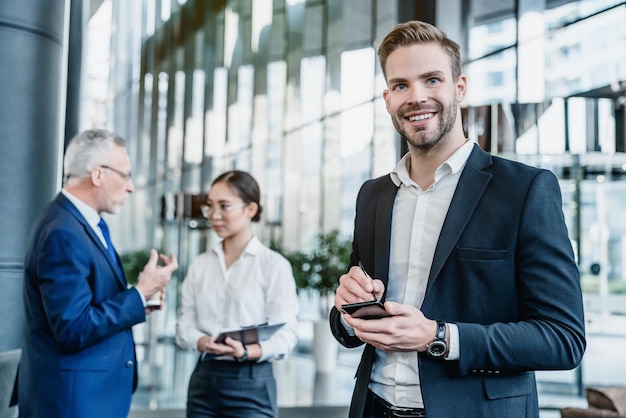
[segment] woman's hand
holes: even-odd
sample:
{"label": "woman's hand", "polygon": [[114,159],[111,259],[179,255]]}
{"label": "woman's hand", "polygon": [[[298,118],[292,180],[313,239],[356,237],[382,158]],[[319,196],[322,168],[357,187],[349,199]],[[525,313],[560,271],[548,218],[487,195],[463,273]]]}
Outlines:
{"label": "woman's hand", "polygon": [[214,355],[223,356],[230,356],[238,358],[243,356],[244,352],[244,346],[240,341],[227,337],[224,343],[216,343],[214,336],[203,336],[198,340],[197,347],[200,352],[206,352]]}

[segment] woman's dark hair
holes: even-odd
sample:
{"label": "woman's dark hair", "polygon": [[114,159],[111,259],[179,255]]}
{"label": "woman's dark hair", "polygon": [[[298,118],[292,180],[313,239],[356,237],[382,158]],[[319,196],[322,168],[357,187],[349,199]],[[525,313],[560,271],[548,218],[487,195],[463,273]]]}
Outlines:
{"label": "woman's dark hair", "polygon": [[256,203],[258,208],[256,213],[251,222],[258,222],[262,211],[262,207],[260,203],[260,190],[257,182],[249,173],[238,170],[226,171],[220,175],[213,181],[212,185],[222,182],[227,184],[246,204],[252,203]]}

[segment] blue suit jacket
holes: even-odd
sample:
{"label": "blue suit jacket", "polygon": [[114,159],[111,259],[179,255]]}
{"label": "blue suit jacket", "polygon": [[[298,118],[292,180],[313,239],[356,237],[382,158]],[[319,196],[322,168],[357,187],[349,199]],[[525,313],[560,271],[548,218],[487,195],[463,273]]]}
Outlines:
{"label": "blue suit jacket", "polygon": [[126,417],[129,411],[132,393],[136,385],[135,352],[131,326],[145,320],[145,311],[137,289],[128,289],[121,264],[113,262],[97,236],[73,204],[60,193],[46,210],[36,230],[25,261],[24,294],[25,319],[24,330],[24,343],[18,378],[19,392],[18,397],[20,418],[79,418]]}
{"label": "blue suit jacket", "polygon": [[[579,364],[585,349],[583,306],[578,271],[564,221],[559,183],[551,172],[492,156],[475,146],[461,176],[438,241],[421,310],[427,317],[457,324],[460,338],[460,359],[456,361],[433,360],[424,353],[418,355],[421,389],[428,418],[471,417],[492,418],[539,417],[534,370],[572,369]],[[389,175],[364,183],[357,199],[352,264],[362,260],[366,269],[387,284],[388,276],[392,210],[397,190]],[[362,418],[375,349],[367,344],[357,373],[350,418]],[[329,321],[337,341],[348,347],[360,346],[362,341],[348,335],[340,322],[340,313],[334,308]]]}

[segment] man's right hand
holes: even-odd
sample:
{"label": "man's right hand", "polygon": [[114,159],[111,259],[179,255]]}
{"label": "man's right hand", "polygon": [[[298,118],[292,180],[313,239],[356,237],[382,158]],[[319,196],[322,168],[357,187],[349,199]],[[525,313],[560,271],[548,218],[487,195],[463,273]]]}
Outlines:
{"label": "man's right hand", "polygon": [[[143,295],[147,300],[159,291],[164,289],[169,282],[174,271],[178,268],[178,264],[176,256],[173,254],[169,257],[163,254],[159,254],[156,249],[152,249],[150,253],[150,257],[139,277],[136,287]],[[162,265],[158,265],[159,259],[162,263]]]}
{"label": "man's right hand", "polygon": [[339,280],[340,284],[336,291],[334,303],[337,309],[342,312],[341,306],[344,304],[360,302],[372,300],[375,296],[379,301],[384,292],[384,285],[381,280],[372,278],[365,274],[361,268],[357,266],[353,266],[347,273],[340,276]]}

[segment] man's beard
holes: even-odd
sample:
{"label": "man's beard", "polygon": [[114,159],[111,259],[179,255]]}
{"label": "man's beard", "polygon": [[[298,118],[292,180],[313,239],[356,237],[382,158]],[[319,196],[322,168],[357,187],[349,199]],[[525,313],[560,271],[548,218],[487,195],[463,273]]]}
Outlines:
{"label": "man's beard", "polygon": [[404,112],[396,114],[392,119],[395,128],[404,140],[406,140],[410,147],[420,150],[426,151],[434,148],[443,140],[452,129],[456,121],[458,103],[455,96],[450,104],[445,110],[438,105],[439,122],[434,132],[428,132],[423,128],[419,128],[411,132],[411,135],[406,131],[403,124],[405,120],[404,114],[418,110],[430,110],[417,107],[413,107]]}

